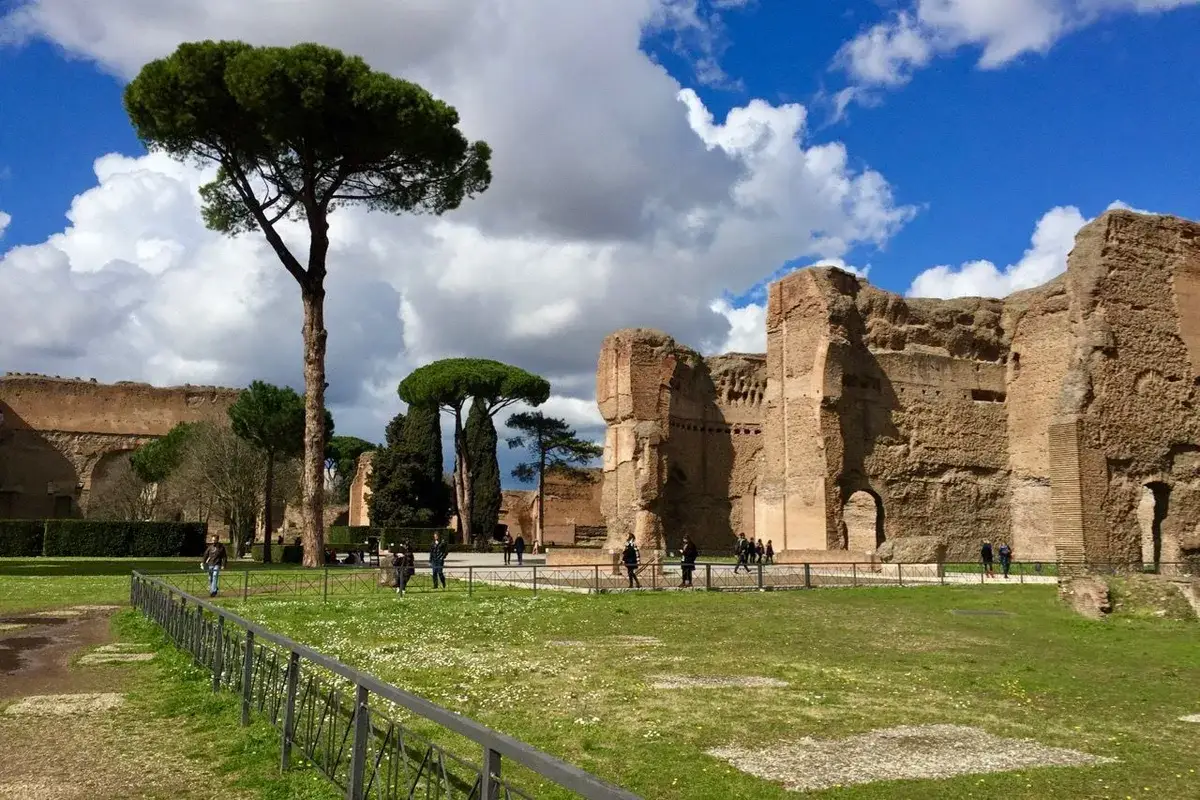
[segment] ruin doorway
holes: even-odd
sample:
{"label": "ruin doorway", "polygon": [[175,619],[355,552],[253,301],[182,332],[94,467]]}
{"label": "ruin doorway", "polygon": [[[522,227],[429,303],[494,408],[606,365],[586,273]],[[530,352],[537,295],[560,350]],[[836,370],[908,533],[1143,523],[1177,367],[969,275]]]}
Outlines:
{"label": "ruin doorway", "polygon": [[1143,568],[1149,568],[1156,572],[1159,570],[1163,557],[1163,538],[1162,527],[1168,513],[1170,488],[1166,483],[1155,481],[1146,484],[1143,488],[1137,511],[1137,516],[1141,533],[1141,549]]}
{"label": "ruin doorway", "polygon": [[848,550],[856,552],[873,552],[884,543],[886,538],[884,530],[884,511],[882,501],[874,492],[867,490],[857,490],[849,496],[843,508],[843,519],[846,530],[846,546]]}

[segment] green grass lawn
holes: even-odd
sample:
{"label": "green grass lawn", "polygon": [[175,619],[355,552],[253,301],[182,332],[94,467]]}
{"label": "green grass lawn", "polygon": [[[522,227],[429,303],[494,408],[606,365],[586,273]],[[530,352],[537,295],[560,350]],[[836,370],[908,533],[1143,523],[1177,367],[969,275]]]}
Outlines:
{"label": "green grass lawn", "polygon": [[[1200,729],[1176,718],[1200,712],[1200,624],[1133,614],[1095,623],[1075,616],[1058,603],[1053,586],[846,589],[765,593],[676,593],[592,596],[501,592],[470,598],[459,594],[363,597],[328,602],[253,599],[234,608],[352,665],[558,755],[648,798],[795,798],[776,784],[744,774],[704,752],[724,745],[757,748],[800,737],[835,738],[902,724],[952,723],[1119,759],[1119,763],[1090,767],[1048,768],[938,780],[886,782],[820,791],[821,798],[1195,798],[1200,795]],[[651,675],[762,676],[790,682],[786,689],[652,689]],[[969,616],[950,613],[962,609],[1007,611],[1009,616]],[[630,643],[621,636],[654,637],[658,642]]]}
{"label": "green grass lawn", "polygon": [[[199,572],[199,558],[140,559],[136,558],[101,559],[89,558],[0,558],[0,614],[84,603],[113,604],[128,602],[130,573],[135,570],[151,573],[179,571]],[[230,559],[228,566],[229,571],[262,569],[264,565],[255,562]],[[265,565],[274,570],[287,569],[296,565]]]}

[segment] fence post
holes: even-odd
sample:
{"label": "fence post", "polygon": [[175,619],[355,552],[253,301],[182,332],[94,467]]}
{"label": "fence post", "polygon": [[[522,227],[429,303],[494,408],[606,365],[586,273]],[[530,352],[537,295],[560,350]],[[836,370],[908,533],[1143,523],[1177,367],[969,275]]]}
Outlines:
{"label": "fence post", "polygon": [[852,562],[852,587],[857,588],[857,564]]}
{"label": "fence post", "polygon": [[368,738],[371,734],[369,717],[367,710],[368,692],[365,686],[358,685],[355,692],[354,734],[347,786],[347,800],[362,800],[364,793],[365,765]]}
{"label": "fence post", "polygon": [[599,565],[593,565],[594,573],[594,593],[599,594],[600,590],[599,569]]}
{"label": "fence post", "polygon": [[501,754],[484,745],[483,760],[481,770],[481,787],[480,796],[481,800],[499,800],[499,780],[501,772]]}
{"label": "fence post", "polygon": [[249,570],[243,570],[243,602],[245,602],[248,598]]}
{"label": "fence post", "polygon": [[534,596],[537,592],[537,568],[536,564],[532,566],[532,585]]}
{"label": "fence post", "polygon": [[705,585],[706,591],[711,591],[712,587],[711,582],[711,563],[705,563]]}
{"label": "fence post", "polygon": [[195,666],[200,666],[203,648],[203,608],[197,604],[195,610],[193,627],[192,646]]}
{"label": "fence post", "polygon": [[468,591],[469,595],[473,595],[473,566],[468,566]]}
{"label": "fence post", "polygon": [[327,565],[323,568],[323,602],[327,602],[328,596],[328,587],[329,569]]}
{"label": "fence post", "polygon": [[287,668],[285,701],[281,735],[281,771],[287,771],[290,767],[290,754],[295,724],[295,708],[297,696],[299,664],[299,654],[291,651]]}
{"label": "fence post", "polygon": [[811,588],[811,566],[807,561],[804,565],[804,587],[807,589]]}
{"label": "fence post", "polygon": [[759,562],[757,565],[757,587],[760,591],[764,590],[764,580],[763,565]]}
{"label": "fence post", "polygon": [[900,587],[903,587],[903,578],[902,571],[903,563],[897,563],[897,571],[898,583]]}
{"label": "fence post", "polygon": [[214,657],[214,669],[212,683],[212,688],[214,693],[218,692],[220,687],[224,665],[224,653],[225,645],[224,628],[225,620],[223,616],[218,616],[216,651]]}
{"label": "fence post", "polygon": [[985,567],[981,564],[979,573],[980,575],[980,581],[981,585],[985,583]]}
{"label": "fence post", "polygon": [[243,663],[241,724],[248,727],[250,720],[250,711],[252,703],[252,692],[254,649],[254,635],[252,631],[247,630],[246,634]]}
{"label": "fence post", "polygon": [[653,560],[650,562],[651,574],[651,586],[652,590],[656,590],[658,588],[657,583],[657,574],[661,566],[661,562],[657,562]]}

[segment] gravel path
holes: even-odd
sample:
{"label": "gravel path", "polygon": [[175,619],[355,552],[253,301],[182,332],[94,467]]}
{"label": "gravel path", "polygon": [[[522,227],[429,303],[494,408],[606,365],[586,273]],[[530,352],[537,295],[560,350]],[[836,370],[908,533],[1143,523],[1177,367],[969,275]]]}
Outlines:
{"label": "gravel path", "polygon": [[976,728],[956,725],[898,726],[840,740],[819,740],[806,737],[795,742],[781,743],[763,750],[754,750],[733,746],[709,750],[709,754],[727,761],[743,771],[763,779],[781,783],[789,790],[805,791],[899,779],[933,779],[1052,766],[1075,767],[1115,762],[1115,759],[1094,756],[1077,751],[1046,746],[1034,741],[998,737]]}

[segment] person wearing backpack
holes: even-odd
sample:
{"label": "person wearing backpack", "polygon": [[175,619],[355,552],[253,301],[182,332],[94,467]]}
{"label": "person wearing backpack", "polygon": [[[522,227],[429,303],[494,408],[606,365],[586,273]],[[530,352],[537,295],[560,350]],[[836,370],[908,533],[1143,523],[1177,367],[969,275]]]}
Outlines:
{"label": "person wearing backpack", "polygon": [[622,555],[622,561],[627,571],[629,588],[641,588],[640,581],[637,574],[640,556],[633,534],[630,534],[624,548]]}

